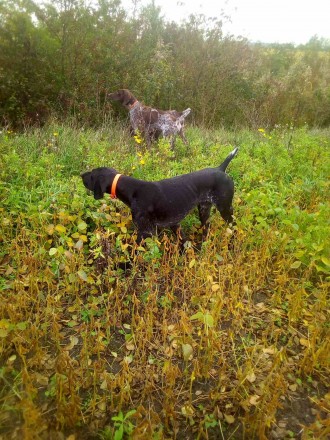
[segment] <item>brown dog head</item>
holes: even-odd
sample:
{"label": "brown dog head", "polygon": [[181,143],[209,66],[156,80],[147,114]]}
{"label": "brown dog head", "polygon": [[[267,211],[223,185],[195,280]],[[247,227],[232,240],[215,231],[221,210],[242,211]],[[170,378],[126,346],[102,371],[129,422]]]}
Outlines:
{"label": "brown dog head", "polygon": [[108,95],[109,99],[116,101],[118,101],[124,106],[128,108],[132,105],[137,101],[133,94],[127,89],[121,89],[117,91],[109,94]]}

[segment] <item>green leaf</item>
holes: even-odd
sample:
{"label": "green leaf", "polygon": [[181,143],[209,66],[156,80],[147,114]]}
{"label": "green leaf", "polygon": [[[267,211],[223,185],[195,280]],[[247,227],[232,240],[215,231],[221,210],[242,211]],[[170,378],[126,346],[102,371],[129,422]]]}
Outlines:
{"label": "green leaf", "polygon": [[57,252],[57,248],[50,248],[49,253],[50,256],[52,256],[56,254]]}
{"label": "green leaf", "polygon": [[327,266],[330,266],[330,259],[326,257],[322,256],[324,257],[321,257],[321,261]]}
{"label": "green leaf", "polygon": [[80,250],[83,248],[83,244],[84,244],[82,240],[80,239],[79,239],[74,246],[75,249]]}
{"label": "green leaf", "polygon": [[214,325],[214,320],[212,315],[208,314],[207,313],[204,317],[204,323],[209,327],[213,327]]}
{"label": "green leaf", "polygon": [[27,327],[27,322],[20,322],[16,324],[16,328],[19,330],[25,330]]}
{"label": "green leaf", "polygon": [[65,233],[66,231],[66,227],[60,224],[59,224],[55,226],[55,230],[61,233]]}
{"label": "green leaf", "polygon": [[227,423],[229,424],[233,424],[235,421],[235,420],[234,416],[233,416],[229,414],[227,415],[226,413],[224,416]]}
{"label": "green leaf", "polygon": [[122,440],[123,438],[123,434],[124,430],[123,425],[122,423],[115,432],[114,439],[115,440]]}
{"label": "green leaf", "polygon": [[120,421],[121,423],[124,419],[124,417],[122,411],[120,411],[117,416],[114,416],[110,419],[114,421]]}
{"label": "green leaf", "polygon": [[82,231],[86,230],[87,226],[87,224],[83,221],[81,221],[80,223],[79,221],[78,228],[81,232]]}
{"label": "green leaf", "polygon": [[299,268],[301,265],[301,261],[298,260],[294,262],[290,267],[290,268],[295,269]]}
{"label": "green leaf", "polygon": [[8,335],[9,331],[7,329],[1,328],[0,329],[0,338],[4,338]]}
{"label": "green leaf", "polygon": [[78,275],[83,281],[87,281],[87,277],[88,279],[86,272],[82,270],[80,270],[78,271]]}
{"label": "green leaf", "polygon": [[326,273],[326,275],[329,271],[329,269],[316,264],[315,266],[318,273],[319,272]]}
{"label": "green leaf", "polygon": [[189,359],[193,354],[193,349],[191,345],[189,344],[182,344],[182,350],[184,362],[185,361],[187,362]]}
{"label": "green leaf", "polygon": [[136,410],[134,409],[129,411],[128,411],[124,418],[125,421],[127,419],[136,413]]}
{"label": "green leaf", "polygon": [[69,273],[68,278],[70,283],[74,283],[76,280],[76,275],[73,273]]}
{"label": "green leaf", "polygon": [[195,265],[196,261],[195,259],[192,259],[189,264],[189,269],[190,269]]}
{"label": "green leaf", "polygon": [[190,317],[190,320],[198,320],[203,321],[204,315],[200,310],[199,312],[198,312]]}

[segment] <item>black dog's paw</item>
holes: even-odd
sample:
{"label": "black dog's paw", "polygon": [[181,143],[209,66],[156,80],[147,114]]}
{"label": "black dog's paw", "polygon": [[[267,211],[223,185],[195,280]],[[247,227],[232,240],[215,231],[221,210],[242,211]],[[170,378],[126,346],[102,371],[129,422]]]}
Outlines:
{"label": "black dog's paw", "polygon": [[129,259],[128,261],[118,262],[115,265],[115,269],[118,269],[123,271],[124,272],[130,271],[132,267],[132,263]]}

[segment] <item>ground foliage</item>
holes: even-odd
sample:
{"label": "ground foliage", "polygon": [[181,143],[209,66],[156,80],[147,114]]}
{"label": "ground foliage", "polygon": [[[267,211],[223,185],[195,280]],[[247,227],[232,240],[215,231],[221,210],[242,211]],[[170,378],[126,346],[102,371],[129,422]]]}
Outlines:
{"label": "ground foliage", "polygon": [[[173,153],[164,140],[150,150],[120,127],[97,131],[76,129],[66,125],[53,124],[21,135],[5,129],[0,136],[1,169],[0,342],[0,439],[171,439],[290,439],[322,439],[329,434],[328,354],[329,350],[327,297],[329,278],[329,132],[280,126],[270,132],[261,127],[254,131],[208,131],[190,127],[187,131],[188,148],[179,141]],[[210,234],[203,242],[196,214],[189,215],[182,224],[189,239],[181,253],[175,238],[167,231],[137,247],[129,210],[119,201],[96,201],[84,190],[79,174],[89,168],[103,165],[114,166],[121,172],[152,180],[220,164],[235,144],[241,149],[228,170],[237,184],[234,205],[237,222],[233,247],[228,247],[232,234],[216,212],[212,213]]]}

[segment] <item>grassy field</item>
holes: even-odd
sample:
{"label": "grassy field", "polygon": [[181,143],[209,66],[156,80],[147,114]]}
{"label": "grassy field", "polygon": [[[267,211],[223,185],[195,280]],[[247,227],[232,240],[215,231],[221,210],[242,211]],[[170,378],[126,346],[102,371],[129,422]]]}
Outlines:
{"label": "grassy field", "polygon": [[[231,132],[187,129],[188,148],[178,141],[174,154],[164,140],[148,152],[119,127],[95,131],[54,125],[20,135],[4,129],[0,134],[1,244],[0,265],[0,439],[43,439],[48,440],[119,439],[324,439],[330,435],[329,400],[329,314],[327,300],[330,268],[329,217],[330,131],[300,129],[284,126],[269,132],[265,130]],[[181,253],[175,238],[167,230],[136,249],[136,236],[129,209],[120,202],[111,200],[95,201],[82,185],[80,173],[90,168],[105,165],[146,180],[165,178],[221,163],[235,145],[241,150],[227,170],[235,182],[234,209],[237,223],[233,250],[227,246],[232,234],[216,211],[212,212],[210,233],[203,242],[197,216],[193,213],[184,220],[183,227],[189,239]]]}

